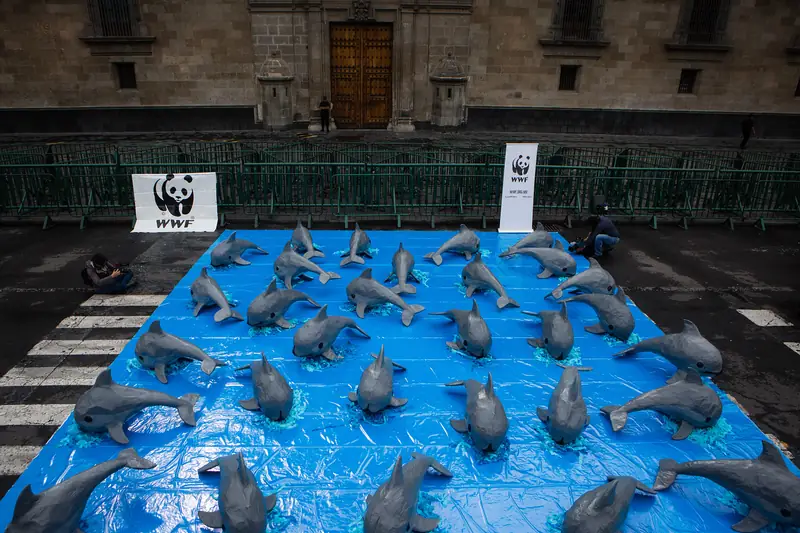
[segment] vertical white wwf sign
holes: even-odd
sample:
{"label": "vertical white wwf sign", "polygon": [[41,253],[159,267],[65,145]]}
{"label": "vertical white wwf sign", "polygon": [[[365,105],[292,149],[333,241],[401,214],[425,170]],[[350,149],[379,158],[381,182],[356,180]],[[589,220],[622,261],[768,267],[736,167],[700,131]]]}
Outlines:
{"label": "vertical white wwf sign", "polygon": [[133,174],[132,178],[136,215],[136,223],[132,232],[214,232],[217,226],[217,177],[215,172],[205,173]]}
{"label": "vertical white wwf sign", "polygon": [[534,190],[538,143],[507,143],[506,146],[499,232],[504,233],[527,233],[532,231]]}

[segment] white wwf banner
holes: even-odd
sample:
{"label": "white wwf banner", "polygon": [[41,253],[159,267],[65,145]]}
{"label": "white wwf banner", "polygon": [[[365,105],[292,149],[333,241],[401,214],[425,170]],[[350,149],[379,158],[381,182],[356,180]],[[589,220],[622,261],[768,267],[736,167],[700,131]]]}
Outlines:
{"label": "white wwf banner", "polygon": [[506,147],[499,233],[528,233],[532,231],[534,190],[538,143],[507,143]]}
{"label": "white wwf banner", "polygon": [[217,177],[215,172],[208,173],[132,174],[132,180],[136,213],[136,223],[132,232],[212,232],[216,230],[218,218],[217,205]]}

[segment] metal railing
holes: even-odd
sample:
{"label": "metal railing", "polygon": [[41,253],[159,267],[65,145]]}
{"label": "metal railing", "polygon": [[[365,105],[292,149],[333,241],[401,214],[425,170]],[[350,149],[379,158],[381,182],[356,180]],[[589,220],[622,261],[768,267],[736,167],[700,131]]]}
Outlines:
{"label": "metal railing", "polygon": [[[159,144],[65,144],[0,146],[0,215],[6,220],[43,219],[46,227],[53,217],[80,219],[82,226],[91,218],[134,216],[131,173],[216,172],[218,177],[218,201],[221,218],[249,218],[257,226],[262,220],[307,218],[330,221],[363,217],[432,222],[449,217],[487,221],[499,218],[504,158],[504,144],[387,143],[303,142],[194,142]],[[587,215],[594,196],[603,195],[616,216],[648,220],[655,225],[659,218],[677,219],[685,226],[692,219],[765,222],[795,220],[800,214],[800,154],[723,151],[673,151],[661,149],[556,146],[543,144],[539,150],[534,193],[535,217],[549,220]]]}

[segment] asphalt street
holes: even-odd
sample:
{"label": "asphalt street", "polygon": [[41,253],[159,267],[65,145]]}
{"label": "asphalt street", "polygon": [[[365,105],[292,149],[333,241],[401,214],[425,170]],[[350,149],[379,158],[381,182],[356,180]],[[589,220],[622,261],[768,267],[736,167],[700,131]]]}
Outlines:
{"label": "asphalt street", "polygon": [[[785,442],[796,458],[800,452],[800,355],[784,343],[800,343],[800,307],[797,300],[800,266],[800,229],[795,227],[769,228],[765,234],[746,226],[733,231],[717,226],[693,227],[687,231],[666,225],[655,231],[644,226],[620,226],[623,242],[603,263],[638,306],[666,332],[680,331],[684,317],[691,320],[724,353],[726,369],[713,380],[738,401],[762,430]],[[166,295],[215,238],[216,234],[133,235],[126,225],[92,226],[83,232],[73,226],[58,226],[46,231],[32,226],[0,228],[0,333],[4,342],[0,367],[0,421],[0,447],[13,447],[22,453],[15,466],[10,458],[0,468],[0,495],[9,487],[35,450],[44,444],[88,384],[67,371],[63,380],[50,379],[48,387],[18,372],[29,367],[55,369],[70,364],[67,352],[41,350],[34,362],[29,352],[44,339],[91,345],[96,331],[88,327],[60,327],[63,319],[76,315],[92,316],[95,325],[112,312],[106,307],[81,306],[91,295],[79,276],[85,261],[96,251],[129,265],[140,281],[133,294]],[[137,329],[137,315],[146,320],[158,302],[142,302],[113,312],[128,317],[125,324],[101,324],[104,342],[119,343],[115,347],[101,349],[80,363],[94,368],[108,364]],[[25,405],[51,406],[52,420],[14,420],[10,414],[25,414]],[[766,317],[767,325],[758,325],[738,310],[755,310],[758,317]],[[570,239],[586,233],[586,228],[559,229]],[[779,325],[768,311],[791,325]],[[364,229],[380,227],[365,221]]]}

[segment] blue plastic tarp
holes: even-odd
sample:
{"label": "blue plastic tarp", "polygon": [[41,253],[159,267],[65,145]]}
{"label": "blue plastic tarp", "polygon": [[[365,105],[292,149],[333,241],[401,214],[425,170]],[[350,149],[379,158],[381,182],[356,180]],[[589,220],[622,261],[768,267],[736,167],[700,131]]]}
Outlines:
{"label": "blue plastic tarp", "polygon": [[[565,449],[553,444],[536,415],[536,406],[546,406],[562,370],[530,347],[525,339],[541,335],[539,322],[515,309],[497,310],[495,293],[477,293],[476,298],[494,337],[491,357],[479,361],[446,348],[457,328],[449,320],[426,313],[472,306],[459,283],[465,257],[446,253],[441,268],[422,258],[450,236],[449,232],[371,231],[374,257],[364,267],[354,264],[340,269],[338,252],[348,248],[349,231],[314,231],[313,236],[327,256],[316,263],[343,276],[324,285],[316,280],[295,285],[333,313],[356,317],[345,296],[345,285],[369,266],[380,282],[391,272],[391,258],[400,241],[417,259],[416,269],[423,282],[415,294],[403,298],[426,307],[408,328],[401,325],[399,309],[379,307],[357,323],[371,335],[371,340],[345,329],[334,348],[345,358],[335,363],[302,360],[291,356],[293,330],[257,330],[242,322],[214,323],[212,310],[193,318],[189,287],[209,261],[210,250],[202,256],[110,367],[116,383],[159,390],[178,396],[191,392],[200,393],[195,429],[182,424],[173,408],[149,408],[130,419],[125,430],[137,452],[158,464],[156,470],[120,470],[95,489],[84,514],[84,532],[209,532],[197,519],[197,510],[216,510],[218,477],[197,475],[197,469],[212,459],[241,450],[265,494],[279,490],[277,507],[270,515],[271,530],[294,532],[360,532],[366,497],[387,479],[398,453],[407,461],[414,450],[433,456],[455,473],[451,480],[430,474],[424,482],[421,513],[443,518],[437,532],[558,532],[559,517],[581,494],[605,482],[608,475],[631,475],[651,485],[661,459],[753,458],[759,454],[764,434],[722,392],[723,416],[716,429],[698,432],[682,443],[670,440],[675,425],[652,412],[634,413],[623,431],[614,434],[600,407],[623,403],[640,393],[663,385],[675,368],[651,353],[613,361],[610,355],[626,346],[622,342],[585,333],[582,328],[597,321],[592,309],[580,303],[568,304],[577,342],[569,361],[594,368],[581,376],[591,422],[580,442]],[[681,477],[674,487],[653,497],[636,497],[623,532],[725,532],[741,518],[742,505],[721,488],[701,478]],[[36,493],[116,455],[123,448],[106,437],[81,435],[70,417],[0,503],[0,526],[9,523],[18,494],[29,483]],[[509,418],[508,444],[498,453],[484,457],[449,426],[450,418],[463,418],[465,395],[443,385],[449,381],[471,378],[484,382],[490,371]],[[194,361],[173,372],[166,386],[133,361],[136,340],[158,318],[164,330],[195,342],[211,356],[231,363],[207,376]],[[539,265],[532,257],[498,258],[498,254],[520,236],[479,233],[484,259],[525,311],[560,308],[544,296],[560,282],[557,278],[538,280]],[[239,231],[238,235],[270,251],[270,256],[246,255],[253,264],[209,270],[241,312],[272,280],[274,263],[291,231]],[[237,401],[252,397],[250,374],[233,370],[256,359],[262,351],[295,388],[295,408],[288,422],[267,422],[260,413],[242,410]],[[407,406],[366,418],[346,397],[383,343],[389,356],[409,370],[395,375],[395,396],[409,398]],[[656,325],[630,301],[636,321],[634,340],[662,334]],[[289,310],[286,317],[299,325],[316,314],[317,309],[300,301]],[[579,271],[589,267],[585,259],[577,257]]]}

